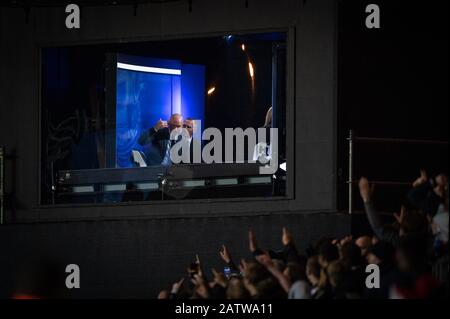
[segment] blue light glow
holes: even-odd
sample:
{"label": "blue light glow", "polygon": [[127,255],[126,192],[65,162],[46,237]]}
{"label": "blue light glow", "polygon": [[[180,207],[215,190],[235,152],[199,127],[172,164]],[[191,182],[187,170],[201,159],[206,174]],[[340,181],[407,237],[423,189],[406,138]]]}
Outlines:
{"label": "blue light glow", "polygon": [[[190,117],[196,120],[204,121],[205,80],[204,82],[205,66],[199,65],[181,64],[181,61],[138,57],[134,57],[126,55],[118,55],[118,62],[133,65],[133,68],[117,68],[116,114],[116,167],[132,167],[131,150],[143,150],[137,142],[142,132],[152,127],[160,118],[166,120],[174,113],[181,113],[185,118]],[[162,70],[179,70],[180,75],[173,72],[147,72],[142,70]]]}

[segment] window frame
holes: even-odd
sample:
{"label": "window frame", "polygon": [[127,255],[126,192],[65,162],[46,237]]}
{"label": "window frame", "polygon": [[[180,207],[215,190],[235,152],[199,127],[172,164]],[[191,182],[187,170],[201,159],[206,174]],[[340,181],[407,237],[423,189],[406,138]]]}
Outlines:
{"label": "window frame", "polygon": [[[238,216],[251,215],[255,212],[284,212],[294,210],[300,206],[295,196],[295,160],[296,156],[295,137],[295,113],[296,31],[294,26],[280,28],[258,29],[233,31],[209,32],[192,34],[139,37],[98,39],[94,40],[43,42],[39,42],[36,46],[39,64],[38,77],[38,103],[39,107],[38,128],[38,177],[37,181],[38,199],[37,208],[41,220],[103,219],[114,218],[136,218],[152,216],[183,216],[190,217],[196,215],[204,215],[204,210],[208,216],[229,214]],[[194,38],[203,38],[221,36],[229,34],[251,34],[283,31],[286,35],[286,138],[286,159],[289,167],[286,173],[286,192],[285,196],[261,197],[209,198],[201,199],[187,199],[160,201],[145,201],[110,203],[85,203],[63,204],[42,204],[42,190],[41,186],[42,176],[42,112],[43,108],[42,101],[42,49],[53,46],[66,46],[89,45],[113,43],[124,43],[187,39]],[[77,212],[78,208],[84,211],[88,208],[98,210],[113,207],[112,211],[105,213],[96,213],[90,216],[84,212]],[[136,208],[134,213],[124,212],[124,208],[132,207]],[[151,208],[142,213],[142,206]],[[201,207],[200,212],[190,212],[192,211]],[[156,213],[159,211],[168,211],[165,213]],[[62,214],[57,213],[58,209]],[[175,215],[171,211],[177,212]]]}

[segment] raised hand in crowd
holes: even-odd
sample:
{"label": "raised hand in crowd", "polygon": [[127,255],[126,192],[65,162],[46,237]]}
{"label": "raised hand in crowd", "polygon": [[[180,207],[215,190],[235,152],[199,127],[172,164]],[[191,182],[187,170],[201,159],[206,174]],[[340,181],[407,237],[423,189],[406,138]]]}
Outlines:
{"label": "raised hand in crowd", "polygon": [[422,169],[421,171],[420,169],[420,176],[414,181],[412,185],[413,187],[417,187],[427,182],[428,180],[428,176],[426,171]]}
{"label": "raised hand in crowd", "polygon": [[209,288],[206,281],[202,276],[198,274],[194,274],[192,279],[191,280],[191,281],[194,285],[194,291],[197,296],[202,298],[205,299],[209,298]]}
{"label": "raised hand in crowd", "polygon": [[288,279],[275,265],[272,259],[268,253],[269,252],[263,252],[265,253],[259,255],[255,257],[257,261],[263,265],[278,281],[281,286],[286,293],[289,292],[290,287],[290,283]]}
{"label": "raised hand in crowd", "polygon": [[179,292],[182,286],[185,279],[186,278],[181,278],[180,280],[174,283],[173,284],[171,290],[171,294],[177,295]]}
{"label": "raised hand in crowd", "polygon": [[284,246],[286,246],[290,244],[294,244],[293,241],[292,234],[285,228],[287,227],[283,227],[282,230],[282,242]]}
{"label": "raised hand in crowd", "polygon": [[221,272],[217,272],[213,267],[212,271],[213,275],[213,280],[212,284],[215,285],[217,284],[218,285],[224,288],[226,288],[226,287],[228,283],[227,279],[223,273]]}
{"label": "raised hand in crowd", "polygon": [[226,246],[224,245],[222,245],[222,249],[219,252],[220,255],[223,261],[228,264],[232,261],[231,256]]}
{"label": "raised hand in crowd", "polygon": [[359,182],[359,188],[360,194],[364,202],[365,203],[369,202],[371,198],[374,191],[374,185],[370,186],[369,183],[368,179],[365,177],[361,177],[360,181]]}
{"label": "raised hand in crowd", "polygon": [[248,233],[249,250],[253,253],[257,250],[257,242],[256,237],[252,230],[250,229]]}

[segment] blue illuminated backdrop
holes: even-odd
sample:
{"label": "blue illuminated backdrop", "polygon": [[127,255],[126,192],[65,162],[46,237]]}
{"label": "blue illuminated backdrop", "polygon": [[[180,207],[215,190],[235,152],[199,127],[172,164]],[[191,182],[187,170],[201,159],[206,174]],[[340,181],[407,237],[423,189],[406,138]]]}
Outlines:
{"label": "blue illuminated backdrop", "polygon": [[204,122],[205,88],[205,69],[204,65],[182,64],[179,60],[158,59],[118,54],[117,60],[116,121],[116,167],[132,167],[131,150],[143,150],[137,141],[142,132],[152,127],[160,118],[166,120],[174,113],[181,113],[184,118],[189,117]]}

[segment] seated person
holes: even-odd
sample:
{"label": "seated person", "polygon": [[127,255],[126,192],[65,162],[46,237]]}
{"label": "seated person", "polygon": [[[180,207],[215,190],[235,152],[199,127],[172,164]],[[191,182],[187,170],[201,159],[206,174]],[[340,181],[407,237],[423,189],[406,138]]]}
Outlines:
{"label": "seated person", "polygon": [[144,152],[146,156],[147,165],[171,165],[170,154],[170,148],[173,143],[170,139],[170,133],[175,129],[183,127],[183,118],[179,113],[174,113],[167,122],[160,119],[153,127],[148,130],[143,132],[139,138],[138,143],[144,147]]}
{"label": "seated person", "polygon": [[195,129],[195,121],[191,118],[189,117],[184,120],[183,127],[184,128],[188,131],[190,137],[189,142],[191,142]]}
{"label": "seated person", "polygon": [[[189,117],[184,120],[183,128],[186,129],[189,134],[189,140],[188,138],[187,142],[189,145],[189,163],[200,163],[201,161],[201,142],[194,138],[194,133],[196,130],[196,124],[194,120]],[[195,146],[194,148],[194,144],[198,144]],[[193,154],[196,153],[195,155]]]}

